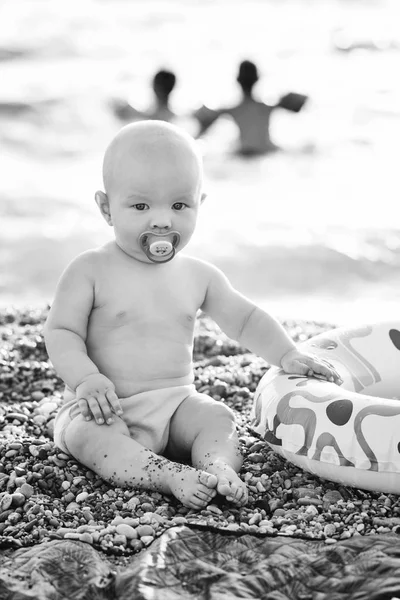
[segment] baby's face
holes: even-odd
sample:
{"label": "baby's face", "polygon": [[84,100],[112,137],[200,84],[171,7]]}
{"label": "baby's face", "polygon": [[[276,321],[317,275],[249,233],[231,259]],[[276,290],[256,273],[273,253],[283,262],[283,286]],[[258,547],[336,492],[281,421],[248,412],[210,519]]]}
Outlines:
{"label": "baby's face", "polygon": [[159,151],[124,157],[119,165],[117,183],[108,194],[110,213],[117,243],[122,250],[132,257],[143,262],[165,262],[162,258],[153,261],[150,251],[151,242],[173,244],[177,253],[189,242],[195,228],[201,199],[201,175],[199,165],[192,154],[179,147],[166,152],[164,148]]}

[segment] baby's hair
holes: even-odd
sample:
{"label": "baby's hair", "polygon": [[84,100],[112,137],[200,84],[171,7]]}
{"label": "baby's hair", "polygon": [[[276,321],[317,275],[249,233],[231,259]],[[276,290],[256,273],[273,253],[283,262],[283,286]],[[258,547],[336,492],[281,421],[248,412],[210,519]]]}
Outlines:
{"label": "baby's hair", "polygon": [[171,93],[175,86],[176,82],[176,77],[174,73],[170,71],[164,70],[159,70],[155,75],[153,79],[153,89],[157,89],[162,92],[167,96]]}
{"label": "baby's hair", "polygon": [[240,63],[237,78],[238,83],[239,83],[244,91],[250,92],[255,84],[259,78],[257,67],[254,63],[248,60],[245,60]]}

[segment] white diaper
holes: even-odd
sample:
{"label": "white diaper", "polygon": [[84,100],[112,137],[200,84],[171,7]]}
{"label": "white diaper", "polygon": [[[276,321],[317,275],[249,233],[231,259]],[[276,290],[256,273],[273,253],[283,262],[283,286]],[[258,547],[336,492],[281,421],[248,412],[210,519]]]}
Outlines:
{"label": "white diaper", "polygon": [[[128,427],[131,437],[140,444],[158,454],[162,454],[168,443],[171,418],[179,406],[187,397],[192,395],[196,390],[194,384],[188,384],[142,392],[126,398],[119,398],[123,413],[121,417]],[[54,443],[64,452],[71,455],[65,441],[66,430],[72,421],[81,414],[75,395],[67,388],[64,394],[64,403],[56,416],[54,426]],[[102,428],[108,425],[97,425]]]}

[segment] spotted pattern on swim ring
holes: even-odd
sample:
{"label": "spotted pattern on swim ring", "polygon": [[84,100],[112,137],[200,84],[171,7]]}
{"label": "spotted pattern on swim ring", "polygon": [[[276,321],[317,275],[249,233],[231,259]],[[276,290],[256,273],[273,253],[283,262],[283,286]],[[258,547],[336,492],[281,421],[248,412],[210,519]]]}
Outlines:
{"label": "spotted pattern on swim ring", "polygon": [[293,463],[316,475],[354,487],[391,493],[400,493],[400,323],[383,322],[351,328],[339,328],[319,335],[300,345],[303,349],[317,354],[334,365],[343,380],[342,386],[320,379],[289,375],[276,368],[270,369],[260,382],[255,395],[252,417],[252,426],[272,448]]}

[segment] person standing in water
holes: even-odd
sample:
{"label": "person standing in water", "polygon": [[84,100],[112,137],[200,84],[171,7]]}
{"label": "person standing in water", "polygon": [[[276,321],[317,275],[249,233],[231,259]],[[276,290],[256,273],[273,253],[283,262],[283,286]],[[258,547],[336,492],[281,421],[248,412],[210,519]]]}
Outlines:
{"label": "person standing in water", "polygon": [[113,109],[116,116],[123,121],[132,121],[149,119],[152,120],[162,120],[170,123],[176,119],[176,115],[172,110],[170,106],[170,96],[176,84],[176,76],[172,71],[164,70],[160,70],[154,76],[152,80],[152,87],[154,94],[154,104],[145,111],[140,111],[136,109],[128,102],[124,100],[117,100],[113,102]]}
{"label": "person standing in water", "polygon": [[239,129],[239,144],[238,153],[247,156],[262,154],[275,151],[279,148],[272,141],[270,137],[270,120],[272,112],[277,108],[284,108],[295,112],[299,111],[306,101],[306,96],[291,93],[281,98],[277,104],[270,105],[256,99],[253,94],[253,89],[259,78],[257,66],[249,60],[245,60],[239,64],[237,79],[242,91],[242,99],[237,105],[230,107],[223,107],[213,110],[205,106],[201,107],[194,115],[200,123],[200,128],[196,137],[202,136],[220,116],[226,115],[231,117]]}

